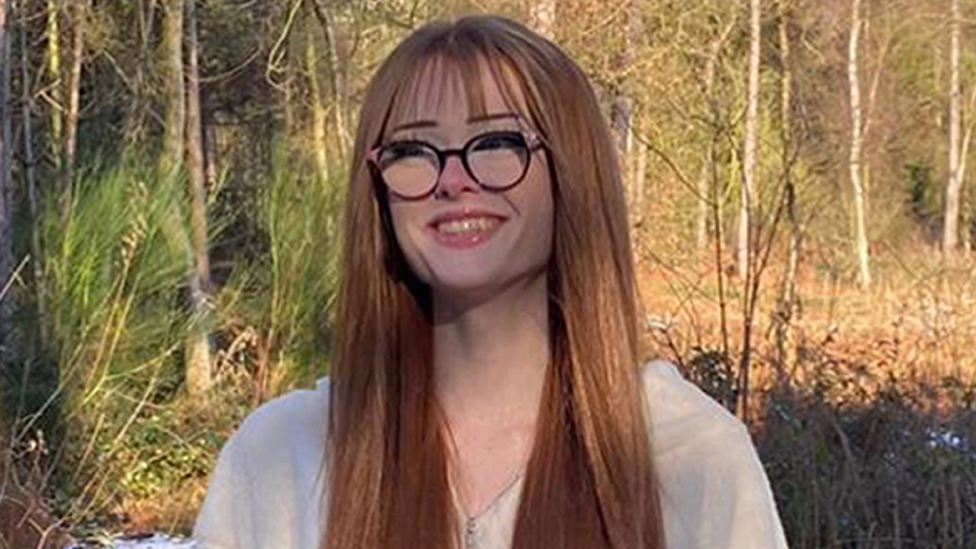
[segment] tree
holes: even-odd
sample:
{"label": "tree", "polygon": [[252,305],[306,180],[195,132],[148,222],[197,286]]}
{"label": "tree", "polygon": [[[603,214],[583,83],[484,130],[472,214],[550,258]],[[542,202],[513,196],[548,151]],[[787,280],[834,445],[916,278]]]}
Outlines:
{"label": "tree", "polygon": [[205,159],[203,141],[204,132],[201,102],[199,67],[199,42],[198,38],[196,0],[186,0],[187,87],[186,121],[187,166],[190,186],[193,271],[190,277],[191,303],[196,324],[188,337],[187,387],[190,394],[200,394],[211,386],[212,371],[209,333],[207,328],[211,314],[211,285],[208,243],[208,232]]}
{"label": "tree", "polygon": [[147,132],[146,122],[149,117],[149,87],[147,76],[147,68],[152,63],[151,44],[154,33],[153,25],[158,18],[155,13],[158,1],[134,0],[134,7],[135,14],[134,51],[133,57],[137,60],[132,68],[132,75],[127,79],[131,97],[129,106],[125,111],[123,126],[123,132],[124,142],[130,146],[137,145],[144,142]]}
{"label": "tree", "polygon": [[796,363],[796,349],[794,332],[795,314],[798,309],[797,275],[803,235],[799,217],[796,182],[792,167],[792,160],[797,146],[793,128],[793,86],[792,51],[789,30],[793,15],[792,0],[778,0],[779,22],[778,26],[781,69],[780,118],[781,122],[782,157],[784,164],[784,186],[786,214],[790,229],[789,246],[786,269],[782,281],[774,317],[776,324],[776,340],[778,357],[777,366],[777,383],[786,382],[784,366]]}
{"label": "tree", "polygon": [[960,80],[961,64],[961,25],[960,0],[950,0],[951,17],[950,76],[949,151],[949,169],[945,203],[945,212],[942,247],[945,254],[951,254],[956,250],[958,241],[962,179],[961,163],[962,151],[962,92]]}
{"label": "tree", "polygon": [[345,49],[340,39],[337,26],[335,9],[332,5],[324,6],[321,0],[310,0],[315,16],[320,22],[327,51],[327,65],[330,89],[333,101],[332,108],[337,151],[341,157],[345,157],[349,144],[350,138],[348,132],[345,112],[347,107],[346,95],[345,60],[344,55],[340,55],[340,50]]}
{"label": "tree", "polygon": [[712,213],[713,202],[711,198],[710,182],[712,181],[715,164],[717,131],[720,116],[715,91],[716,75],[722,51],[737,23],[736,18],[731,18],[725,26],[709,45],[708,56],[704,70],[704,95],[708,105],[708,119],[712,126],[712,136],[709,144],[703,147],[703,160],[696,186],[698,203],[695,238],[696,248],[699,252],[705,251],[708,239],[707,230],[709,217]]}
{"label": "tree", "polygon": [[33,95],[29,84],[31,80],[28,56],[28,41],[27,37],[28,15],[26,0],[21,0],[18,5],[20,9],[20,53],[22,128],[23,171],[31,224],[31,264],[33,273],[37,318],[37,347],[44,347],[49,340],[47,314],[47,296],[44,281],[43,259],[40,236],[39,204],[40,200],[35,169],[33,133],[33,116],[32,111],[34,107]]}
{"label": "tree", "polygon": [[13,239],[13,208],[12,145],[12,120],[10,86],[11,78],[10,65],[11,57],[10,0],[0,0],[0,363],[7,363],[16,359],[18,352],[15,341],[12,318],[14,310],[12,297],[9,292],[14,274]]}
{"label": "tree", "polygon": [[313,35],[309,30],[308,20],[306,16],[304,28],[304,43],[305,65],[310,102],[310,107],[312,118],[312,125],[311,129],[312,137],[313,155],[320,178],[323,183],[327,181],[329,177],[328,142],[327,138],[328,130],[328,121],[327,112],[323,99],[319,76],[319,59]]}
{"label": "tree", "polygon": [[[202,129],[200,118],[198,75],[191,75],[191,89],[196,88],[195,111],[188,117],[186,75],[183,64],[184,16],[187,8],[183,0],[165,0],[160,51],[161,72],[164,79],[165,114],[162,150],[159,161],[159,172],[164,181],[171,182],[180,176],[184,167],[183,158],[190,150],[188,144],[195,149],[190,153],[191,175],[191,212],[192,236],[187,249],[188,262],[193,266],[188,278],[190,293],[190,305],[193,316],[192,325],[186,340],[186,369],[187,391],[191,394],[199,394],[209,387],[212,372],[209,335],[206,326],[209,316],[208,292],[209,288],[209,263],[207,259],[205,195],[203,170]],[[189,12],[193,18],[188,27],[191,64],[195,64],[193,51],[196,47],[195,8]],[[193,138],[186,138],[188,132],[193,132]],[[186,239],[178,238],[180,246]]]}
{"label": "tree", "polygon": [[614,83],[610,90],[613,96],[611,114],[611,123],[615,138],[619,164],[626,191],[626,197],[632,219],[640,213],[640,207],[638,203],[639,195],[635,187],[631,169],[634,165],[631,161],[634,145],[635,98],[633,92],[632,76],[628,74],[628,69],[633,66],[636,58],[635,51],[638,47],[642,31],[639,11],[635,7],[636,2],[631,2],[624,16],[625,26],[619,50],[613,58],[612,65]]}
{"label": "tree", "polygon": [[760,86],[761,39],[761,0],[750,0],[750,40],[748,74],[747,103],[744,136],[743,175],[737,249],[737,261],[738,273],[741,279],[747,280],[751,257],[751,226],[752,204],[755,199],[758,145]]}
{"label": "tree", "polygon": [[56,168],[61,169],[63,162],[63,151],[62,147],[63,139],[63,112],[64,108],[62,76],[61,72],[60,21],[60,5],[58,0],[48,0],[47,5],[47,67],[50,81],[48,98],[51,104],[51,110],[50,151]]}
{"label": "tree", "polygon": [[72,4],[72,36],[71,65],[67,90],[68,102],[64,114],[65,130],[64,143],[58,145],[63,147],[63,190],[69,203],[71,199],[73,180],[76,167],[77,145],[77,137],[80,108],[80,93],[85,45],[84,32],[87,0],[76,0]]}
{"label": "tree", "polygon": [[858,57],[863,20],[861,12],[862,0],[851,0],[851,22],[848,55],[848,70],[851,124],[849,167],[850,177],[853,192],[855,231],[855,250],[859,268],[859,282],[862,287],[867,287],[872,283],[869,265],[869,250],[866,226],[866,199],[862,176],[862,161],[863,143],[862,112],[859,77],[860,66]]}
{"label": "tree", "polygon": [[164,177],[175,177],[183,166],[183,157],[185,149],[184,139],[186,112],[186,98],[183,66],[184,0],[162,0],[161,5],[163,10],[162,39],[160,46],[160,70],[165,108],[163,131],[162,151],[159,158],[159,172]]}

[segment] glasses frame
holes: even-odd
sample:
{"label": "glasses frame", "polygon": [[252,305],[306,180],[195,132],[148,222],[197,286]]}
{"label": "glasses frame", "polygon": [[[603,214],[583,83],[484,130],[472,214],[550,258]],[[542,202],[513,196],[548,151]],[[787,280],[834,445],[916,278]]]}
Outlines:
{"label": "glasses frame", "polygon": [[[438,186],[449,158],[453,156],[459,157],[467,175],[483,189],[492,192],[502,192],[512,189],[523,181],[529,170],[535,152],[543,148],[547,148],[542,138],[533,132],[521,130],[490,130],[471,137],[461,148],[441,149],[429,142],[417,139],[396,140],[375,147],[367,153],[367,161],[375,168],[379,178],[390,193],[402,199],[409,200],[422,200],[434,193]],[[525,143],[527,152],[527,157],[521,174],[512,183],[502,186],[486,185],[474,173],[469,163],[468,152],[478,141],[494,135],[519,135]],[[396,191],[383,178],[380,158],[384,151],[395,145],[405,144],[423,147],[433,152],[438,162],[438,172],[429,189],[421,193],[413,195],[404,194]]]}

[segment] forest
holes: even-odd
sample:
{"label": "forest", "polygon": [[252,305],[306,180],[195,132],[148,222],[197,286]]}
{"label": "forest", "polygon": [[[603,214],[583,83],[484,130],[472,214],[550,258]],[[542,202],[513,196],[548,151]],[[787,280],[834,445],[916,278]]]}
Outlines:
{"label": "forest", "polygon": [[493,12],[519,20],[562,47],[583,67],[594,86],[618,149],[640,286],[645,354],[672,360],[686,376],[747,424],[766,468],[791,548],[976,548],[976,188],[966,172],[976,121],[976,0],[0,0],[0,547],[52,547],[148,532],[188,535],[221,446],[249,412],[274,397],[328,375],[346,178],[359,107],[370,76],[399,40],[428,21]]}

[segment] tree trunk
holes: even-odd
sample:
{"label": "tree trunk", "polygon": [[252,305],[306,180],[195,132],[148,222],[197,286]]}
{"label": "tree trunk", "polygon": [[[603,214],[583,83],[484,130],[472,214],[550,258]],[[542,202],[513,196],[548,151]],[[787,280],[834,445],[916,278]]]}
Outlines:
{"label": "tree trunk", "polygon": [[[704,152],[702,164],[696,186],[698,207],[696,223],[696,248],[699,253],[706,251],[708,240],[708,219],[712,215],[710,183],[713,177],[715,157],[715,148],[711,143]],[[717,101],[714,92],[714,87],[718,62],[723,48],[731,33],[735,29],[737,21],[733,18],[711,44],[709,48],[709,56],[706,62],[704,78],[705,94],[709,109],[708,117],[713,129],[717,125],[719,117]],[[712,142],[718,137],[714,135],[709,137]]]}
{"label": "tree trunk", "polygon": [[9,290],[14,272],[13,239],[14,225],[12,162],[12,105],[10,93],[11,77],[10,67],[11,47],[10,0],[0,0],[0,364],[9,364],[17,360],[20,355],[15,338],[13,318],[14,308],[13,296]]}
{"label": "tree trunk", "polygon": [[796,189],[791,160],[794,155],[794,141],[792,119],[792,58],[789,28],[791,17],[791,0],[779,0],[779,37],[782,71],[781,82],[780,111],[784,166],[784,172],[787,217],[790,229],[789,249],[786,270],[783,277],[776,317],[776,337],[778,360],[776,375],[778,385],[787,382],[786,369],[796,363],[795,321],[794,316],[797,310],[798,293],[796,283],[802,237],[802,231],[799,218]]}
{"label": "tree trunk", "polygon": [[635,126],[636,146],[634,152],[634,161],[633,180],[635,200],[634,209],[635,209],[634,222],[639,227],[643,224],[645,217],[645,201],[647,174],[648,152],[646,141],[648,132],[647,123],[647,110],[642,108],[642,114],[635,117]]}
{"label": "tree trunk", "polygon": [[529,26],[537,33],[550,40],[554,40],[555,36],[556,10],[556,0],[538,0],[534,1],[530,1],[529,10]]}
{"label": "tree trunk", "polygon": [[145,0],[136,0],[136,13],[139,41],[139,50],[136,55],[139,61],[134,68],[134,74],[131,79],[132,85],[132,94],[131,103],[125,111],[125,118],[123,124],[123,132],[125,143],[129,146],[138,146],[144,142],[146,135],[146,122],[149,110],[148,99],[148,88],[146,67],[150,64],[152,59],[150,42],[153,34],[152,24],[155,19],[154,10],[156,4],[155,0],[148,2],[148,7]]}
{"label": "tree trunk", "polygon": [[[967,253],[971,252],[976,241],[976,222],[968,212],[972,209],[967,208],[965,204],[960,204],[960,210],[962,237],[960,244],[963,250]],[[960,149],[960,156],[958,172],[958,177],[961,187],[965,180],[968,155],[976,122],[970,120],[966,125],[965,131]],[[971,88],[970,96],[965,108],[967,112],[976,107],[976,84]]]}
{"label": "tree trunk", "polygon": [[[624,143],[625,164],[626,170],[624,174],[630,190],[630,210],[632,222],[636,223],[642,216],[644,205],[644,199],[642,185],[638,185],[638,177],[637,172],[644,169],[640,164],[637,151],[646,149],[636,141],[640,131],[640,123],[637,108],[638,103],[631,97],[629,103],[629,118]],[[631,2],[627,10],[625,50],[623,57],[625,70],[639,54],[645,33],[640,6],[637,2]]]}
{"label": "tree trunk", "polygon": [[747,104],[744,137],[742,197],[741,201],[737,248],[737,262],[738,274],[742,280],[748,280],[751,251],[751,227],[752,203],[756,186],[756,177],[760,89],[761,33],[761,0],[750,0],[750,48],[748,70]]}
{"label": "tree trunk", "polygon": [[[329,181],[329,167],[327,133],[328,119],[322,96],[322,92],[319,79],[318,53],[315,47],[311,32],[305,32],[305,65],[310,98],[310,106],[312,118],[312,143],[317,172],[322,183]],[[310,25],[306,25],[307,31]]]}
{"label": "tree trunk", "polygon": [[960,80],[961,62],[961,19],[960,0],[951,0],[951,18],[950,77],[949,156],[949,175],[946,193],[943,239],[943,252],[948,255],[955,252],[958,244],[959,224],[962,183],[961,160],[962,145],[961,141],[962,115],[962,92]]}
{"label": "tree trunk", "polygon": [[866,199],[862,177],[862,154],[863,146],[862,113],[859,82],[859,65],[858,54],[861,30],[863,26],[861,11],[862,0],[852,0],[851,28],[849,44],[848,72],[850,88],[851,118],[851,140],[849,166],[851,182],[853,191],[855,225],[855,247],[859,268],[859,281],[862,287],[869,287],[871,282],[868,241],[866,226]]}
{"label": "tree trunk", "polygon": [[160,47],[160,69],[165,107],[162,150],[159,160],[159,173],[164,178],[175,177],[182,167],[182,161],[185,148],[184,136],[186,117],[184,76],[182,54],[184,4],[183,0],[162,0],[161,5],[163,9],[162,40]]}
{"label": "tree trunk", "polygon": [[27,199],[31,224],[31,265],[33,273],[37,320],[37,330],[35,348],[44,348],[49,340],[47,317],[47,298],[42,261],[40,238],[39,195],[37,187],[33,143],[33,118],[32,111],[34,105],[30,87],[31,78],[29,70],[27,33],[28,21],[26,0],[20,0],[19,5],[21,18],[20,41],[21,96],[24,172]]}
{"label": "tree trunk", "polygon": [[323,6],[321,0],[310,0],[315,14],[321,25],[327,51],[330,91],[333,100],[332,109],[334,125],[334,134],[337,147],[337,152],[341,157],[345,157],[349,146],[350,137],[347,132],[346,117],[345,118],[346,103],[345,96],[346,88],[343,63],[339,52],[341,45],[338,37],[333,8]]}
{"label": "tree trunk", "polygon": [[63,99],[62,86],[59,11],[59,0],[47,0],[47,65],[50,79],[51,123],[51,129],[50,152],[56,169],[60,170],[63,165],[63,112],[65,107]]}
{"label": "tree trunk", "polygon": [[754,298],[752,290],[754,273],[752,262],[753,255],[752,230],[753,201],[756,199],[759,115],[761,43],[761,0],[750,0],[750,46],[747,100],[744,141],[742,192],[737,249],[738,272],[743,284],[743,300],[745,312],[739,385],[740,394],[740,419],[748,424],[749,416],[750,373],[751,333],[752,315],[750,311],[750,301]]}
{"label": "tree trunk", "polygon": [[[629,93],[628,78],[620,75],[615,86],[610,90],[613,94],[611,117],[611,123],[616,144],[618,166],[625,188],[625,196],[627,201],[629,214],[632,222],[636,207],[634,203],[636,198],[629,169],[631,165],[630,159],[633,148],[633,120],[634,100]],[[636,16],[629,8],[628,12],[622,47],[613,60],[613,71],[619,74],[624,74],[628,67],[632,65],[634,44],[632,28]]]}
{"label": "tree trunk", "polygon": [[73,31],[71,67],[68,84],[68,98],[67,109],[65,113],[65,128],[64,159],[62,189],[66,203],[71,203],[76,165],[77,139],[80,105],[80,90],[82,74],[84,51],[84,37],[86,1],[82,0],[75,0],[72,11]]}
{"label": "tree trunk", "polygon": [[[296,149],[301,150],[299,135],[299,126],[297,119],[295,105],[301,93],[296,93],[299,88],[295,88],[302,79],[301,63],[296,63],[295,49],[308,33],[288,32],[287,43],[283,49],[284,79],[282,86],[283,95],[282,108],[284,127],[284,132],[287,142],[288,158],[291,159]],[[307,28],[307,9],[306,16],[303,20],[306,24],[302,26]],[[302,6],[308,6],[303,1]]]}
{"label": "tree trunk", "polygon": [[210,388],[212,381],[212,361],[209,329],[211,313],[211,287],[208,245],[208,224],[206,206],[206,177],[203,140],[204,131],[201,104],[199,72],[199,45],[197,33],[196,0],[186,0],[187,76],[186,126],[187,164],[190,186],[193,259],[194,269],[190,281],[192,314],[197,321],[188,336],[187,349],[187,389],[190,394],[200,394]]}

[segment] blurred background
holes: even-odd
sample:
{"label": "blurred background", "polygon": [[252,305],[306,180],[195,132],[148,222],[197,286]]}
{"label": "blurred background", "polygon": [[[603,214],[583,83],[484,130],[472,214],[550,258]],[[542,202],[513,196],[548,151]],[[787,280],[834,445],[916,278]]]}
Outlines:
{"label": "blurred background", "polygon": [[673,360],[685,375],[748,423],[771,481],[792,548],[976,548],[976,189],[966,170],[976,119],[976,1],[952,0],[0,0],[0,547],[62,547],[70,541],[149,532],[188,534],[220,447],[246,414],[272,397],[328,374],[341,209],[351,142],[365,84],[398,40],[428,20],[489,11],[513,17],[554,40],[578,61],[592,80],[619,149],[644,309],[645,354]]}

